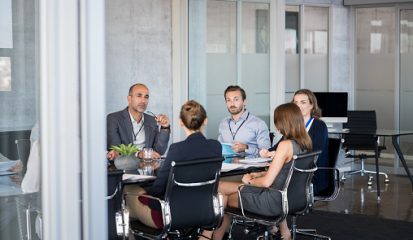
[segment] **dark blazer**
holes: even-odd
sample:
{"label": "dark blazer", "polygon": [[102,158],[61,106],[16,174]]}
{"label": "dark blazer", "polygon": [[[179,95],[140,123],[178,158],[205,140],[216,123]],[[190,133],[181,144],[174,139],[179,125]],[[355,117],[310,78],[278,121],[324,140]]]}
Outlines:
{"label": "dark blazer", "polygon": [[[326,125],[323,121],[315,118],[308,132],[312,140],[313,148],[314,151],[319,150],[323,151],[319,156],[317,162],[317,167],[328,167],[329,158],[328,151],[328,130]],[[324,171],[316,171],[313,180],[313,186],[314,194],[317,195],[317,193],[323,190],[328,186],[329,182],[329,175],[327,171],[323,170]]]}
{"label": "dark blazer", "polygon": [[[133,142],[133,128],[128,110],[126,107],[125,109],[117,112],[111,113],[107,116],[107,146],[108,150],[112,145],[128,144]],[[154,117],[150,115],[144,113],[144,120],[145,142],[145,147],[150,147],[160,154],[164,154],[167,148],[170,135],[170,129],[159,129],[159,128]]]}
{"label": "dark blazer", "polygon": [[183,141],[171,144],[165,160],[160,170],[158,171],[156,179],[152,186],[145,188],[148,194],[156,197],[163,198],[166,188],[170,171],[172,161],[185,161],[198,159],[203,158],[209,158],[218,157],[222,156],[222,148],[220,143],[216,140],[210,139],[206,139],[202,133],[197,132],[190,135]]}

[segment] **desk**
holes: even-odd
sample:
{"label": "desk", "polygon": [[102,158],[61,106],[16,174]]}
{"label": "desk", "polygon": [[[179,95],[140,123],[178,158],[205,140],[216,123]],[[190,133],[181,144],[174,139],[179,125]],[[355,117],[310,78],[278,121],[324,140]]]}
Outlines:
{"label": "desk", "polygon": [[[413,192],[413,179],[399,144],[399,140],[400,136],[402,136],[413,135],[413,131],[391,130],[381,129],[377,129],[375,135],[378,137],[390,137],[392,138],[392,142],[394,149],[395,149],[399,159],[403,165],[407,175],[411,181],[412,189]],[[379,175],[378,152],[377,147],[378,149],[378,142],[376,145],[376,160],[375,158],[376,172],[377,194],[378,200],[380,200],[380,192]],[[373,134],[370,132],[352,131],[346,130],[348,131],[343,130],[341,131],[333,131],[328,133],[331,134],[338,134],[342,135],[343,134],[365,135],[369,135]]]}

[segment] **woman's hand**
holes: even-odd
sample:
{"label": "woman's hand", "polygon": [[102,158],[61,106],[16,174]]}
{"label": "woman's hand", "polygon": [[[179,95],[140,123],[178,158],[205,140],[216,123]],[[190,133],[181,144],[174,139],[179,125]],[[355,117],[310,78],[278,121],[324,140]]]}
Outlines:
{"label": "woman's hand", "polygon": [[242,178],[242,182],[245,184],[251,184],[251,181],[254,177],[250,174],[244,174]]}
{"label": "woman's hand", "polygon": [[275,156],[275,151],[269,151],[266,149],[261,149],[259,153],[261,157],[269,158],[273,158],[274,154]]}

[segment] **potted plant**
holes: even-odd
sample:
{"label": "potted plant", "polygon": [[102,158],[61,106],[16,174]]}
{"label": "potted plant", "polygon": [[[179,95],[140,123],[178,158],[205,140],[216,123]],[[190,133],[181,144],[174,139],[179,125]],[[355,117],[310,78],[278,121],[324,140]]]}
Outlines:
{"label": "potted plant", "polygon": [[139,160],[135,155],[135,153],[139,151],[139,148],[134,144],[130,143],[129,145],[121,144],[117,146],[113,146],[109,149],[115,151],[118,153],[118,157],[115,159],[114,163],[117,169],[127,170],[130,169],[136,169],[138,164]]}

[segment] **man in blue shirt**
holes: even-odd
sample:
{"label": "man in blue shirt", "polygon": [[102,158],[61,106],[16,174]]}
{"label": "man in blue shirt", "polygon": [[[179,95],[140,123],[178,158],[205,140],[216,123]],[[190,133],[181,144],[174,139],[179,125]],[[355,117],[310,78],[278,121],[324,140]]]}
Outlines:
{"label": "man in blue shirt", "polygon": [[222,120],[219,126],[219,133],[218,140],[222,143],[228,143],[232,144],[232,148],[236,153],[240,153],[244,152],[249,155],[258,155],[260,149],[268,149],[270,146],[269,130],[264,121],[249,112],[246,108],[246,93],[241,87],[230,85],[225,91],[224,95],[227,107],[230,116]]}

